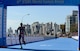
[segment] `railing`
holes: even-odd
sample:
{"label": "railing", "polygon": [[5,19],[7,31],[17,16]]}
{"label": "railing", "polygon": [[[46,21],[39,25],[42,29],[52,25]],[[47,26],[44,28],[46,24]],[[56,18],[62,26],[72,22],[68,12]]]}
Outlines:
{"label": "railing", "polygon": [[[24,38],[27,44],[28,43],[40,41],[48,40],[49,39],[53,39],[55,37],[51,36],[47,36],[37,35],[31,35],[33,36],[29,35],[27,36],[24,37]],[[19,44],[19,37],[17,36],[9,36],[11,37],[7,37],[6,40],[6,44],[9,45],[14,45]]]}

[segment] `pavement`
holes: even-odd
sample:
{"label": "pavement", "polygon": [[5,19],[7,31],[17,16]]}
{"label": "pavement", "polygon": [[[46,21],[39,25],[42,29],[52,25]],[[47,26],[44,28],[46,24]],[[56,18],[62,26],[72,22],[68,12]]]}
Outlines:
{"label": "pavement", "polygon": [[39,51],[78,51],[78,49],[79,41],[77,41],[71,38],[56,38],[58,39],[54,39],[43,41],[33,43],[29,43],[25,45],[21,45],[23,46],[23,49],[20,49],[20,45],[10,46],[9,47],[4,49],[2,48],[1,47],[0,51],[11,51],[9,50],[14,51],[34,51],[32,50]]}
{"label": "pavement", "polygon": [[72,36],[73,39],[78,40],[79,40],[79,36]]}

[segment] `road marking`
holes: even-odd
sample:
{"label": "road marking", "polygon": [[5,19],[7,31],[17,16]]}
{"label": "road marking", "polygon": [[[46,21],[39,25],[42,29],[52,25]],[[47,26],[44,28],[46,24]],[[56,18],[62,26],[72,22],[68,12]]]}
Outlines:
{"label": "road marking", "polygon": [[45,44],[43,44],[41,45],[39,46],[51,46],[53,45]]}

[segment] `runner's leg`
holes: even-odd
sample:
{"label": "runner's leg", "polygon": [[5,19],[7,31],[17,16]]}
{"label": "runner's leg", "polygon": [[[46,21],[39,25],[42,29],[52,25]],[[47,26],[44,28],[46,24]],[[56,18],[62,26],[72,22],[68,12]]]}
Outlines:
{"label": "runner's leg", "polygon": [[25,45],[26,44],[24,40],[24,35],[22,35],[22,41]]}
{"label": "runner's leg", "polygon": [[19,35],[19,42],[21,46],[21,50],[22,48],[21,39],[21,35]]}

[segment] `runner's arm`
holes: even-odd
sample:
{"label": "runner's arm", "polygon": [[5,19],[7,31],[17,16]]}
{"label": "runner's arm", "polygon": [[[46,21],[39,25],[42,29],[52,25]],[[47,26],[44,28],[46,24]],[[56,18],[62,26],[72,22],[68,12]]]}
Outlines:
{"label": "runner's arm", "polygon": [[25,27],[24,26],[24,36],[26,33]]}
{"label": "runner's arm", "polygon": [[17,29],[17,33],[18,35],[19,26]]}

